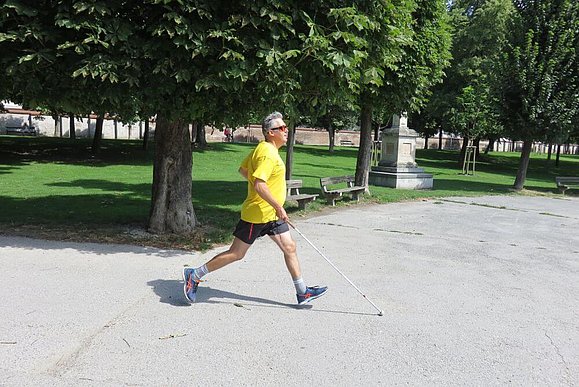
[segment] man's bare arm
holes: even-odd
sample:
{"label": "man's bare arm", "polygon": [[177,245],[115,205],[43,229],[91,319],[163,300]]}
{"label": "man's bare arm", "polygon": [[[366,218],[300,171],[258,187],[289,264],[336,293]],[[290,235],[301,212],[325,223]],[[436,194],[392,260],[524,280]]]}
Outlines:
{"label": "man's bare arm", "polygon": [[238,171],[247,181],[248,178],[248,170],[246,168],[240,167]]}

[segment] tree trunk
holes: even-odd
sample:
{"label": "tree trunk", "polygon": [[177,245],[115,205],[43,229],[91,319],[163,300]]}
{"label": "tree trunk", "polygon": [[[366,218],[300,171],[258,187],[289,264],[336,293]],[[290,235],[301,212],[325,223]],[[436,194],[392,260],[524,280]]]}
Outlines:
{"label": "tree trunk", "polygon": [[329,142],[329,151],[330,153],[334,152],[335,144],[335,131],[334,127],[330,124],[328,128]]}
{"label": "tree trunk", "polygon": [[61,123],[58,115],[53,116],[52,117],[54,120],[55,124],[54,137],[61,137]]}
{"label": "tree trunk", "polygon": [[104,113],[98,115],[96,122],[95,132],[94,134],[92,146],[92,153],[97,155],[100,151],[101,144],[102,134],[104,119]]}
{"label": "tree trunk", "polygon": [[195,138],[194,143],[201,149],[205,149],[207,146],[205,124],[198,121],[194,127],[196,130]]}
{"label": "tree trunk", "polygon": [[87,118],[87,138],[91,138],[91,130],[90,125],[91,127],[91,123],[90,112]]}
{"label": "tree trunk", "polygon": [[484,153],[487,154],[491,151],[494,151],[494,145],[496,140],[493,138],[489,138],[488,140],[489,142],[486,148]]}
{"label": "tree trunk", "polygon": [[443,146],[443,131],[441,127],[439,131],[438,148],[440,150],[442,150]]}
{"label": "tree trunk", "polygon": [[429,146],[428,141],[429,143],[429,137],[426,133],[425,135],[425,140],[424,149],[429,149],[428,146]]}
{"label": "tree trunk", "polygon": [[559,167],[560,157],[561,145],[559,144],[557,144],[556,158],[555,165],[557,167]]}
{"label": "tree trunk", "polygon": [[292,176],[293,170],[293,157],[294,153],[295,133],[295,120],[292,118],[290,118],[287,123],[288,125],[288,139],[286,145],[286,161],[285,165],[286,169],[286,180],[290,180]]}
{"label": "tree trunk", "polygon": [[152,196],[148,229],[154,233],[171,233],[182,234],[189,233],[196,227],[197,223],[192,203],[192,152],[188,124],[180,120],[172,122],[167,121],[163,116],[159,115],[156,122],[155,143],[155,154],[153,172]]}
{"label": "tree trunk", "polygon": [[74,114],[70,113],[69,116],[69,137],[72,139],[76,139],[75,126],[75,119]]}
{"label": "tree trunk", "polygon": [[480,145],[480,138],[477,138],[473,140],[473,146],[475,146],[476,158],[478,159],[480,156],[480,149],[479,151]]}
{"label": "tree trunk", "polygon": [[361,115],[360,142],[357,159],[355,178],[355,185],[360,186],[365,186],[368,192],[368,179],[371,161],[372,135],[372,105],[369,103],[364,103],[361,110]]}
{"label": "tree trunk", "polygon": [[118,139],[118,122],[115,118],[114,120],[114,136],[115,140]]}
{"label": "tree trunk", "polygon": [[552,148],[552,144],[549,144],[548,147],[548,151],[547,160],[551,160]]}
{"label": "tree trunk", "polygon": [[524,186],[524,184],[528,167],[530,156],[532,144],[532,140],[527,140],[523,142],[523,147],[520,160],[519,166],[514,185],[515,190],[521,190]]}
{"label": "tree trunk", "polygon": [[461,148],[460,155],[458,163],[459,163],[459,167],[462,167],[464,163],[464,159],[466,154],[466,148],[468,145],[469,141],[469,137],[467,136],[463,136],[463,142]]}
{"label": "tree trunk", "polygon": [[[148,144],[149,131],[150,127],[149,119],[147,118],[145,121],[144,131],[143,138],[143,150],[147,150]],[[187,124],[187,128],[188,130],[188,126]]]}

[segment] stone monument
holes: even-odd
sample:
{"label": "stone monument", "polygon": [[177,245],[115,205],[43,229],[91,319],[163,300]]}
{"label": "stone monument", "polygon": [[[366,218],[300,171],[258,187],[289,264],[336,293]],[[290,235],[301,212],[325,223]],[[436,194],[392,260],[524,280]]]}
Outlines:
{"label": "stone monument", "polygon": [[381,158],[377,167],[372,167],[369,173],[369,184],[402,189],[431,189],[433,186],[433,176],[424,172],[423,168],[419,168],[415,160],[416,146],[416,139],[419,133],[407,127],[407,117],[405,113],[400,116],[394,115],[392,121],[392,126],[382,131],[381,136],[382,147],[381,150]]}

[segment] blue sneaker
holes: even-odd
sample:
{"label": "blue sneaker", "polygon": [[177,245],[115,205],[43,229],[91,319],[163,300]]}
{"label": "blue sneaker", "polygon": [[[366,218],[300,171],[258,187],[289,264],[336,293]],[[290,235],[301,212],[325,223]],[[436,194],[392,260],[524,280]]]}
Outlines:
{"label": "blue sneaker", "polygon": [[326,293],[328,288],[326,287],[321,287],[316,286],[312,287],[307,287],[306,289],[306,293],[302,295],[298,294],[297,295],[297,299],[298,305],[303,305],[313,300],[322,296]]}
{"label": "blue sneaker", "polygon": [[196,294],[198,286],[201,281],[194,278],[194,269],[186,267],[183,269],[184,291],[185,296],[189,302],[194,303],[196,300]]}

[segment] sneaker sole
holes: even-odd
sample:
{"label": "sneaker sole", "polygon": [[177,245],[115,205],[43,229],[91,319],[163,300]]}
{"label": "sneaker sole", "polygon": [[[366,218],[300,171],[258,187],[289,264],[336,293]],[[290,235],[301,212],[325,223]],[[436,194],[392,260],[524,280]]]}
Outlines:
{"label": "sneaker sole", "polygon": [[322,293],[316,296],[313,296],[297,304],[300,305],[304,305],[316,299],[321,297],[326,294],[328,290],[327,290]]}
{"label": "sneaker sole", "polygon": [[183,282],[184,280],[183,290],[185,297],[189,303],[194,303],[195,301],[190,299],[187,294],[187,287],[186,274],[186,270],[192,268],[186,267],[184,268],[183,268],[182,272]]}

